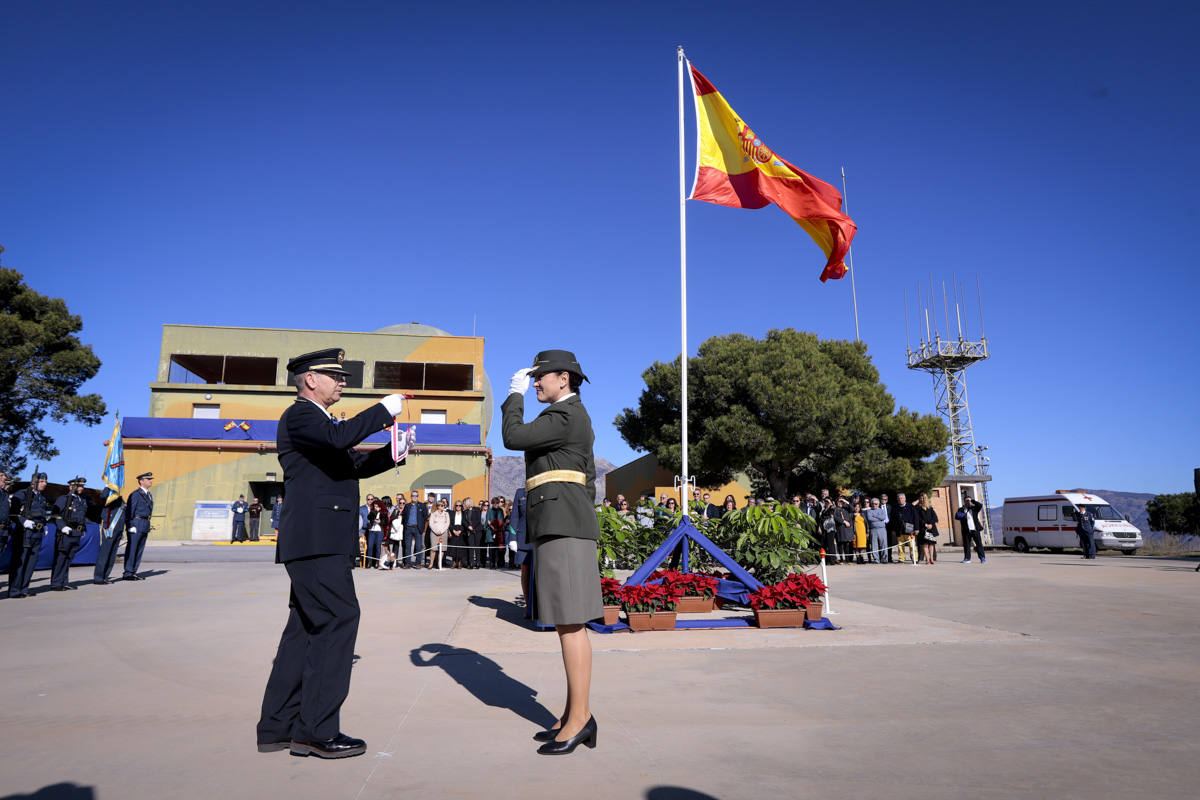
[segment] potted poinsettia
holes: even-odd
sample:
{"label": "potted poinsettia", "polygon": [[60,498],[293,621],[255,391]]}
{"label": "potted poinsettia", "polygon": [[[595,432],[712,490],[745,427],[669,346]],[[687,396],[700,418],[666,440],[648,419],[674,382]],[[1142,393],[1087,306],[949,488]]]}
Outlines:
{"label": "potted poinsettia", "polygon": [[756,624],[760,627],[801,627],[806,618],[820,620],[822,611],[822,598],[826,587],[817,576],[802,573],[788,575],[776,584],[764,586],[749,595],[749,603],[755,614]]}
{"label": "potted poinsettia", "polygon": [[713,609],[713,604],[718,583],[717,578],[699,573],[684,573],[674,570],[657,571],[650,576],[651,580],[661,578],[662,584],[679,590],[680,596],[677,606],[677,613],[710,613]]}
{"label": "potted poinsettia", "polygon": [[676,608],[679,596],[678,590],[673,587],[660,584],[642,584],[621,586],[622,607],[625,611],[629,627],[634,631],[657,630],[671,630],[675,628]]}
{"label": "potted poinsettia", "polygon": [[601,578],[602,601],[604,608],[604,624],[609,625],[616,624],[619,620],[619,615],[621,608],[621,592],[622,586],[619,580],[609,578]]}

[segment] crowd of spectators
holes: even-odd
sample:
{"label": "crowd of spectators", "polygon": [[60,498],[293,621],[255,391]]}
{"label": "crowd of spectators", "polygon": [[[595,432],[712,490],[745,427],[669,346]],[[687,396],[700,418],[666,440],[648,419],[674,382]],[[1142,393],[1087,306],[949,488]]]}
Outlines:
{"label": "crowd of spectators", "polygon": [[498,569],[515,567],[515,553],[511,545],[517,541],[511,525],[512,502],[501,496],[475,503],[470,497],[452,503],[431,493],[422,501],[419,491],[412,491],[407,501],[400,492],[395,503],[390,496],[377,497],[369,493],[359,511],[361,565],[376,569]]}
{"label": "crowd of spectators", "polygon": [[[894,502],[886,492],[873,497],[862,494],[847,496],[832,496],[829,489],[822,489],[819,494],[794,495],[790,502],[814,520],[818,542],[825,551],[827,564],[876,564],[920,561],[927,564],[936,563],[940,521],[925,492],[920,494],[915,502],[910,502],[904,493],[897,493]],[[615,499],[605,498],[603,504],[649,528],[655,518],[678,513],[675,498],[662,494],[656,503],[652,495],[644,495],[633,508],[624,495],[618,494]],[[718,506],[710,494],[696,489],[688,506],[695,518],[718,519],[739,507],[734,495],[727,495]],[[974,522],[973,532],[979,526],[977,512],[982,506],[967,498],[956,516],[965,529]],[[745,495],[740,508],[777,505],[777,499]]]}

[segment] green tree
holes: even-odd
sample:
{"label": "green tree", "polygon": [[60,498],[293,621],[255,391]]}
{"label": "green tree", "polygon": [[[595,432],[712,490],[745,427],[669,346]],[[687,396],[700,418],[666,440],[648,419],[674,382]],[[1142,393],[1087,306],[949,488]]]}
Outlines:
{"label": "green tree", "polygon": [[70,313],[64,300],[41,295],[24,284],[22,273],[0,266],[0,384],[7,389],[0,397],[0,463],[5,463],[15,473],[25,468],[29,456],[47,460],[59,454],[51,437],[39,424],[47,416],[60,423],[72,419],[91,426],[100,423],[106,406],[98,394],[78,395],[78,388],[97,373],[101,363],[88,345],[82,344],[76,334],[83,328],[81,318]]}
{"label": "green tree", "polygon": [[1176,535],[1189,534],[1200,535],[1200,512],[1197,508],[1196,496],[1194,492],[1157,495],[1146,503],[1146,507],[1150,528]]}
{"label": "green tree", "polygon": [[[713,485],[729,481],[737,471],[750,470],[763,478],[776,498],[785,499],[792,490],[837,486],[915,493],[928,490],[945,478],[947,467],[944,457],[927,460],[946,446],[949,432],[938,418],[901,409],[898,413],[862,343],[820,339],[814,334],[787,329],[770,331],[762,341],[740,334],[709,338],[689,361],[689,466],[701,484]],[[654,363],[642,374],[646,384],[636,410],[627,408],[615,418],[619,432],[632,448],[652,452],[663,466],[678,471],[681,464],[679,387],[680,361]]]}

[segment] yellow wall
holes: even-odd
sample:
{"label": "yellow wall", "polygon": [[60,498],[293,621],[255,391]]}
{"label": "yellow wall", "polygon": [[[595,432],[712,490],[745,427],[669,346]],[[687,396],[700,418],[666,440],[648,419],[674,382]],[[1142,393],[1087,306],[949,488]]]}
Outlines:
{"label": "yellow wall", "polygon": [[[463,423],[481,426],[482,433],[478,450],[412,453],[405,465],[360,483],[361,492],[393,496],[430,485],[450,485],[456,498],[484,499],[488,492],[487,453],[482,447],[492,415],[490,386],[483,368],[484,338],[393,332],[344,332],[164,325],[156,382],[151,384],[150,417],[193,418],[193,404],[220,405],[218,418],[225,421],[276,420],[295,400],[295,388],[287,384],[286,362],[295,355],[329,347],[344,348],[346,360],[364,361],[364,387],[373,386],[376,361],[397,361],[470,364],[474,366],[474,384],[470,390],[413,392],[400,421],[419,422],[421,409],[446,411],[447,424]],[[142,440],[125,440],[126,480],[125,496],[137,486],[135,475],[151,470],[156,476],[152,539],[190,539],[195,501],[220,500],[232,503],[240,493],[252,497],[251,481],[264,482],[274,472],[281,492],[283,474],[275,450],[230,450],[230,442],[191,440],[184,446],[147,446]],[[276,386],[168,383],[172,354],[195,354],[276,357]],[[372,388],[346,389],[332,413],[351,418],[392,391]],[[249,441],[273,444],[273,432],[258,434],[251,425]],[[267,506],[272,498],[258,497]]]}
{"label": "yellow wall", "polygon": [[[613,499],[622,493],[633,506],[646,490],[652,491],[655,503],[663,493],[680,501],[679,492],[673,488],[674,478],[665,468],[660,467],[654,454],[647,454],[606,474],[606,496]],[[744,496],[750,494],[749,483],[745,476],[739,475],[734,481],[715,488],[700,487],[701,493],[708,492],[713,503],[720,506],[726,494],[733,494],[738,508],[745,506]]]}

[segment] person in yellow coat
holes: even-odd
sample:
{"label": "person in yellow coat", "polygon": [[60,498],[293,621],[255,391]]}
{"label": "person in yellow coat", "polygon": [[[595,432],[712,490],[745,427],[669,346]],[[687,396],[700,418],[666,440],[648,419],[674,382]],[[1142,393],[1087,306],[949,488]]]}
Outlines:
{"label": "person in yellow coat", "polygon": [[859,499],[854,499],[853,506],[854,544],[856,556],[856,561],[860,564],[864,563],[864,556],[868,543],[866,518],[863,515],[863,508]]}

